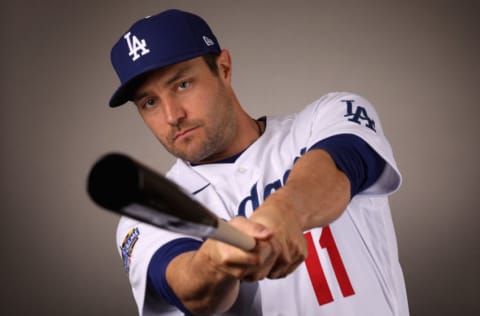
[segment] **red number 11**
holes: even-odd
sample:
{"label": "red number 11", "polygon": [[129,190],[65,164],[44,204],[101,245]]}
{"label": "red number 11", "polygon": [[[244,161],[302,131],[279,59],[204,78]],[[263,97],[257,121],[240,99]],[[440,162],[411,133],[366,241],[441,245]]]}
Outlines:
{"label": "red number 11", "polygon": [[[305,235],[308,246],[308,256],[305,261],[306,265],[319,305],[327,304],[334,300],[324,273],[310,232],[305,234]],[[323,227],[319,241],[321,247],[327,250],[335,275],[343,296],[346,297],[355,294],[342,260],[329,226]]]}

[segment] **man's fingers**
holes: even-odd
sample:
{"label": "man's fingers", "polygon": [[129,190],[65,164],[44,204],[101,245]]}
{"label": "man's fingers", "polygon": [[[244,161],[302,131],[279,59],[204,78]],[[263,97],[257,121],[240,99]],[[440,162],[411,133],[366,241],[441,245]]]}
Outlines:
{"label": "man's fingers", "polygon": [[242,216],[238,216],[231,220],[229,223],[233,226],[239,229],[258,240],[268,240],[273,234],[272,230],[259,223],[251,221]]}
{"label": "man's fingers", "polygon": [[267,277],[270,279],[277,279],[286,277],[288,275],[294,271],[304,260],[303,258],[297,258],[296,260],[292,262],[287,265],[281,264],[283,265],[277,265],[277,267],[273,267],[271,271],[268,275]]}
{"label": "man's fingers", "polygon": [[245,251],[227,244],[213,240],[207,240],[202,248],[208,253],[211,260],[209,261],[216,269],[232,276],[238,279],[255,281],[267,277],[279,253],[277,249],[274,250],[268,240],[272,237],[273,233],[271,229],[267,228],[263,225],[249,220],[243,217],[237,217],[228,222],[233,226],[243,232],[257,240],[256,247],[249,251]]}
{"label": "man's fingers", "polygon": [[274,250],[269,242],[261,241],[258,242],[256,251],[259,253],[259,261],[257,265],[251,267],[247,273],[243,276],[242,280],[247,281],[254,281],[261,280],[267,277],[271,270],[279,253]]}
{"label": "man's fingers", "polygon": [[275,279],[282,278],[286,276],[292,272],[306,259],[307,253],[306,245],[303,244],[301,239],[298,243],[293,243],[287,240],[277,240],[274,238],[272,238],[270,243],[274,244],[279,254],[276,261],[268,275],[268,278]]}

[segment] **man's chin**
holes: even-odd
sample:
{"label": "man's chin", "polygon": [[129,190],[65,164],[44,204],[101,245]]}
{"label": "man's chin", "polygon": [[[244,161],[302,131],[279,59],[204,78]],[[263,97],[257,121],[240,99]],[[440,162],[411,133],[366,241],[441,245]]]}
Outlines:
{"label": "man's chin", "polygon": [[173,149],[168,151],[174,156],[180,159],[187,161],[191,163],[199,163],[209,157],[205,154],[201,152],[193,150],[183,150]]}

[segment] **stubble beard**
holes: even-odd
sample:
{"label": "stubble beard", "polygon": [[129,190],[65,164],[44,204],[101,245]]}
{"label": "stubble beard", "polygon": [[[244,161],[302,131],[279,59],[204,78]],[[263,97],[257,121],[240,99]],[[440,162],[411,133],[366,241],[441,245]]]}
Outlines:
{"label": "stubble beard", "polygon": [[[167,137],[168,145],[163,144],[167,151],[176,157],[191,163],[199,163],[218,160],[222,158],[221,154],[232,142],[237,129],[235,122],[235,113],[233,104],[227,99],[221,99],[224,103],[214,108],[223,110],[213,113],[209,113],[216,118],[210,119],[208,124],[202,120],[183,122],[178,128],[185,130],[192,127],[196,127],[203,130],[203,135],[199,131],[195,131],[193,136],[187,136],[183,139],[177,140],[173,140],[174,131]],[[181,143],[175,145],[176,141]],[[203,139],[198,139],[198,137],[203,137]]]}

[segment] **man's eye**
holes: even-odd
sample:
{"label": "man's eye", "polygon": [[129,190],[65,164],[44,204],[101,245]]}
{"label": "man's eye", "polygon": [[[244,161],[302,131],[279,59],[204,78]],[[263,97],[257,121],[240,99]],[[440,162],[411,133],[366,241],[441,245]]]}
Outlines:
{"label": "man's eye", "polygon": [[178,89],[181,90],[183,90],[189,87],[190,86],[190,82],[186,81],[181,82],[178,86]]}
{"label": "man's eye", "polygon": [[154,106],[155,106],[156,102],[154,99],[149,99],[144,103],[143,107],[146,108],[150,108]]}

